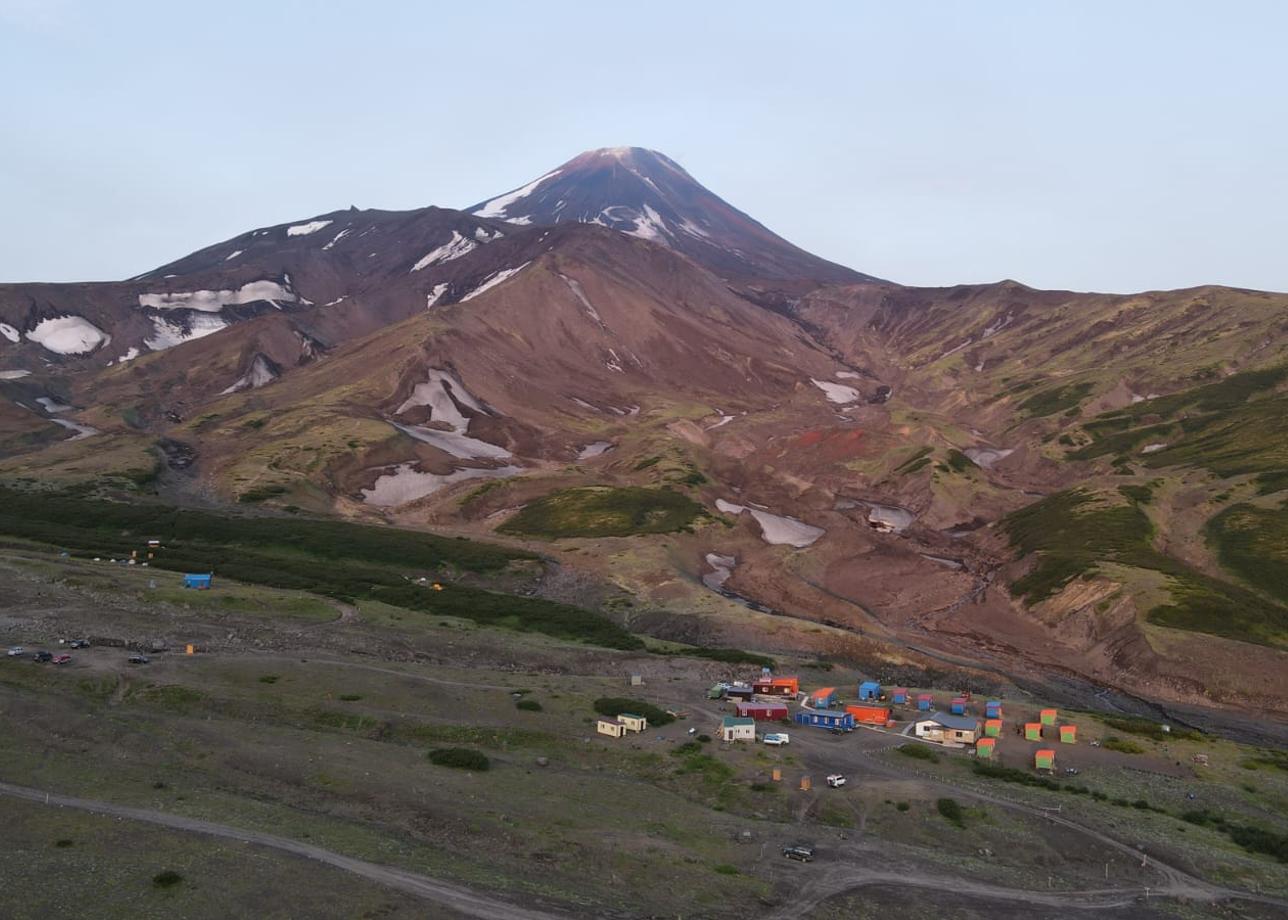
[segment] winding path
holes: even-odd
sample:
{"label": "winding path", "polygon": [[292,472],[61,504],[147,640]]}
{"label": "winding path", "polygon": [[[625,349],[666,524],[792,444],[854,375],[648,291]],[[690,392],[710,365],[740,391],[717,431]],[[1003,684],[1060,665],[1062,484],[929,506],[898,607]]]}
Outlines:
{"label": "winding path", "polygon": [[138,808],[44,792],[36,789],[0,782],[0,795],[33,802],[140,821],[174,829],[204,834],[271,848],[317,861],[438,904],[462,914],[487,920],[567,920],[569,915],[524,907],[409,871],[368,862],[287,838],[265,833],[237,828],[149,809]]}

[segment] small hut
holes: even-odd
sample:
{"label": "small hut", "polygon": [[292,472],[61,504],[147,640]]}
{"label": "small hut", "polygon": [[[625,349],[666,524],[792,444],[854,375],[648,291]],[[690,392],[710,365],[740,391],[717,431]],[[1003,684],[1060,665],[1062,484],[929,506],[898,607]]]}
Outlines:
{"label": "small hut", "polygon": [[1000,701],[996,700],[991,700],[986,702],[985,707],[985,716],[989,719],[1002,719],[1002,705]]}
{"label": "small hut", "polygon": [[985,760],[992,759],[996,743],[994,738],[983,738],[978,741],[976,745],[976,755],[978,759]]}
{"label": "small hut", "polygon": [[829,687],[814,691],[810,694],[809,701],[809,705],[815,708],[825,709],[830,708],[836,703],[837,697],[835,688]]}
{"label": "small hut", "polygon": [[641,732],[647,730],[647,718],[636,714],[622,712],[618,717],[628,731],[637,732]]}
{"label": "small hut", "polygon": [[1058,715],[1058,710],[1052,708],[1048,709],[1042,709],[1040,712],[1040,723],[1045,726],[1055,726]]}
{"label": "small hut", "polygon": [[1042,740],[1042,724],[1030,722],[1024,724],[1024,736],[1027,741],[1038,741]]}
{"label": "small hut", "polygon": [[1039,770],[1054,771],[1055,767],[1055,754],[1054,750],[1048,749],[1041,749],[1035,752],[1035,768]]}
{"label": "small hut", "polygon": [[1076,725],[1067,724],[1059,726],[1059,738],[1061,743],[1071,744],[1076,743],[1077,731]]}
{"label": "small hut", "polygon": [[624,736],[627,730],[625,723],[615,717],[599,717],[596,724],[598,733],[610,736],[616,738],[620,738]]}
{"label": "small hut", "polygon": [[1001,736],[1003,724],[1001,719],[986,719],[984,726],[984,732],[986,737],[997,738]]}
{"label": "small hut", "polygon": [[881,687],[879,683],[875,681],[864,681],[859,684],[858,689],[858,698],[861,700],[878,700],[881,695]]}
{"label": "small hut", "polygon": [[755,720],[751,718],[727,717],[722,718],[721,731],[721,739],[726,742],[755,740]]}
{"label": "small hut", "polygon": [[950,700],[950,713],[956,715],[965,715],[967,699],[960,697]]}
{"label": "small hut", "polygon": [[909,692],[907,688],[898,687],[893,689],[892,694],[892,701],[896,704],[907,704],[909,697]]}
{"label": "small hut", "polygon": [[921,711],[930,711],[933,703],[933,697],[929,694],[922,694],[917,697],[917,709]]}

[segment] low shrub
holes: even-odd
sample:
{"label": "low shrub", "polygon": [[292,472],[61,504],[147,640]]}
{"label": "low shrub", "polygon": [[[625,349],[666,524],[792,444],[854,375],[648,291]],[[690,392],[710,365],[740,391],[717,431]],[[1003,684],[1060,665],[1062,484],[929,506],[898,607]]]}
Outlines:
{"label": "low shrub", "polygon": [[936,804],[938,813],[951,823],[960,828],[965,828],[965,817],[964,812],[960,804],[955,799],[949,798],[939,798]]}
{"label": "low shrub", "polygon": [[531,699],[521,699],[516,702],[516,708],[520,710],[536,712],[542,711],[543,707],[538,701]]}
{"label": "low shrub", "polygon": [[182,875],[172,870],[166,870],[154,876],[152,880],[154,886],[163,889],[173,887],[183,882],[184,879]]}
{"label": "low shrub", "polygon": [[909,743],[905,743],[898,746],[895,750],[899,753],[907,757],[934,763],[938,763],[939,759],[938,754],[921,744]]}
{"label": "low shrub", "polygon": [[473,749],[461,748],[443,748],[428,751],[428,759],[435,765],[458,769],[480,772],[490,769],[490,760],[482,753]]}
{"label": "low shrub", "polygon": [[629,698],[600,698],[595,700],[593,705],[596,712],[605,716],[614,717],[626,713],[634,714],[646,718],[651,726],[662,726],[674,722],[675,718],[669,713],[649,703]]}

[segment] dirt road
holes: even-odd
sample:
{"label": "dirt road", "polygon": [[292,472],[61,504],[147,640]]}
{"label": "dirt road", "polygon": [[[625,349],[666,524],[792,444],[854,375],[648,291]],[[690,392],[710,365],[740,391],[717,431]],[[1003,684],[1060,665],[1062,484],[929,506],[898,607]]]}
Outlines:
{"label": "dirt road", "polygon": [[567,920],[569,915],[520,906],[412,872],[360,860],[297,841],[261,832],[246,830],[148,809],[137,808],[55,794],[0,782],[0,795],[66,808],[140,821],[175,829],[204,834],[272,848],[320,862],[441,905],[464,915],[493,920]]}

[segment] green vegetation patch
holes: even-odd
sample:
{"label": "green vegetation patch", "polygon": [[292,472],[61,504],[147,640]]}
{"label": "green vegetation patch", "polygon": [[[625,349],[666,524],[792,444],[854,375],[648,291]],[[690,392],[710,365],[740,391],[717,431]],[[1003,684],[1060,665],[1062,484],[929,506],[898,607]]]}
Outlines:
{"label": "green vegetation patch", "polygon": [[1075,408],[1091,391],[1093,385],[1087,381],[1059,386],[1036,393],[1019,403],[1018,409],[1029,417],[1044,417]]}
{"label": "green vegetation patch", "polygon": [[1196,826],[1209,827],[1224,833],[1235,843],[1247,851],[1270,856],[1283,863],[1288,863],[1288,834],[1279,833],[1260,827],[1233,822],[1220,815],[1204,808],[1186,812],[1180,816],[1185,821]]}
{"label": "green vegetation patch", "polygon": [[556,538],[567,537],[605,537],[678,532],[690,529],[694,521],[705,513],[702,505],[686,496],[666,488],[657,489],[638,487],[601,487],[575,488],[557,491],[531,502],[499,529],[503,532]]}
{"label": "green vegetation patch", "polygon": [[429,760],[435,765],[464,770],[479,772],[487,771],[490,767],[490,762],[487,756],[481,752],[466,748],[442,748],[431,750],[427,755]]}
{"label": "green vegetation patch", "polygon": [[939,759],[936,753],[922,744],[912,743],[904,743],[895,748],[898,753],[909,758],[927,761],[933,763],[937,763]]}
{"label": "green vegetation patch", "polygon": [[1226,509],[1210,520],[1204,529],[1221,565],[1247,582],[1282,603],[1288,603],[1288,508],[1265,509],[1239,503]]}
{"label": "green vegetation patch", "polygon": [[669,713],[647,702],[626,698],[605,698],[596,699],[593,704],[596,712],[604,716],[615,717],[624,713],[628,713],[645,717],[651,726],[662,726],[675,721],[675,717]]}
{"label": "green vegetation patch", "polygon": [[749,664],[776,670],[776,663],[774,659],[765,655],[739,649],[711,647],[692,647],[657,653],[685,657],[695,657],[732,664]]}
{"label": "green vegetation patch", "polygon": [[1223,477],[1256,473],[1271,492],[1277,484],[1288,484],[1288,396],[1275,391],[1288,377],[1288,366],[1237,373],[1222,380],[1099,415],[1082,426],[1093,442],[1068,454],[1071,459],[1082,460],[1129,453],[1148,443],[1167,445],[1140,458],[1147,467],[1156,468],[1183,465],[1203,467]]}
{"label": "green vegetation patch", "polygon": [[970,470],[978,468],[977,464],[961,451],[954,448],[948,451],[946,462],[948,468],[957,473],[964,473]]}
{"label": "green vegetation patch", "polygon": [[938,813],[951,823],[960,828],[965,828],[965,814],[959,802],[952,798],[945,797],[937,800],[936,806]]}
{"label": "green vegetation patch", "polygon": [[1202,740],[1202,734],[1198,731],[1168,726],[1170,731],[1164,731],[1163,725],[1148,719],[1128,716],[1113,716],[1096,714],[1096,718],[1109,727],[1125,733],[1146,737],[1156,741],[1162,741],[1167,739]]}
{"label": "green vegetation patch", "polygon": [[1094,573],[1100,562],[1112,562],[1167,575],[1171,603],[1156,606],[1146,613],[1150,623],[1272,646],[1288,647],[1288,609],[1234,584],[1212,578],[1153,548],[1154,526],[1139,504],[1127,503],[1119,493],[1093,493],[1079,489],[1056,494],[1007,516],[1001,525],[1020,554],[1036,556],[1032,570],[1011,584],[1012,594],[1034,604],[1057,594],[1073,579]]}
{"label": "green vegetation patch", "polygon": [[63,493],[29,492],[0,488],[0,532],[86,555],[126,557],[151,537],[162,541],[152,567],[184,572],[216,572],[215,592],[221,575],[244,582],[313,593],[346,601],[361,597],[432,615],[457,617],[491,625],[621,649],[641,649],[643,641],[597,613],[549,600],[501,593],[454,581],[438,592],[406,579],[405,572],[471,572],[483,575],[502,571],[512,562],[535,559],[534,554],[467,540],[397,529],[309,519],[241,516],[175,508],[156,504],[129,504],[81,498]]}

